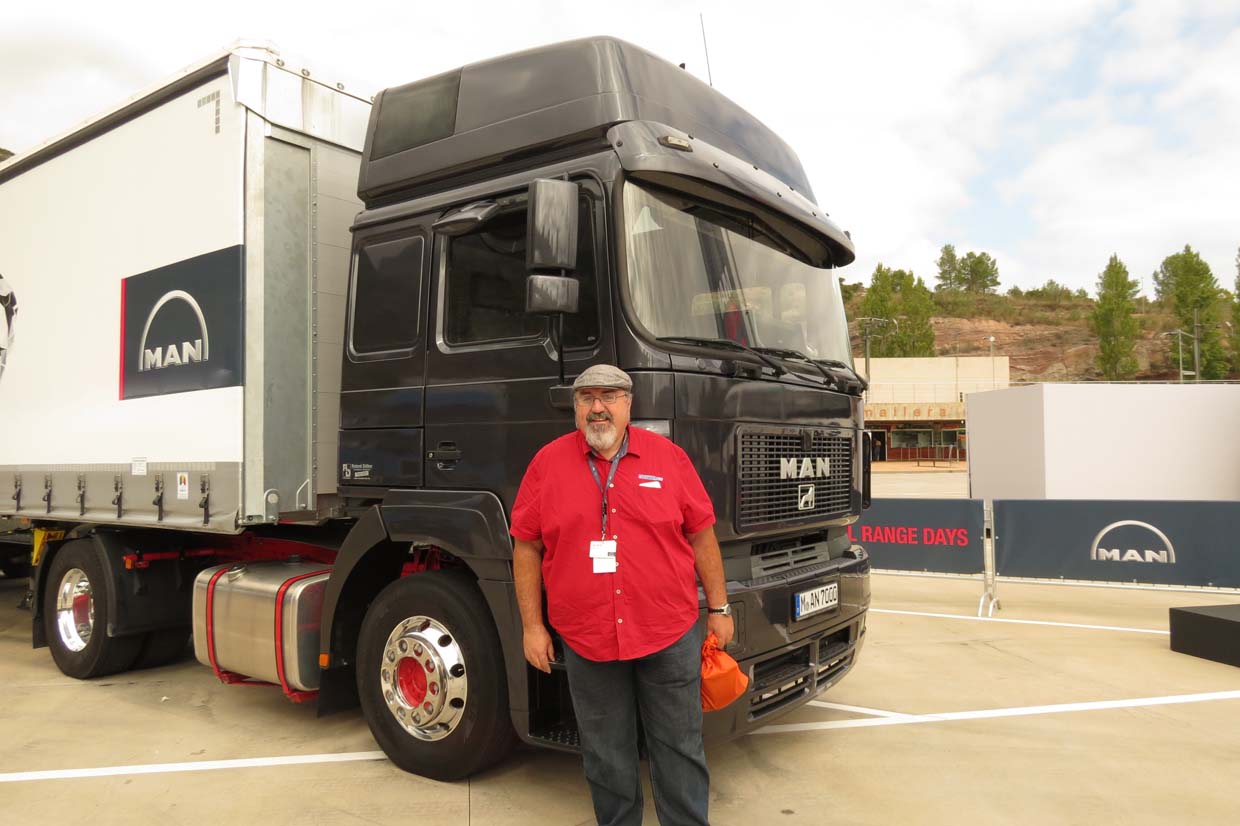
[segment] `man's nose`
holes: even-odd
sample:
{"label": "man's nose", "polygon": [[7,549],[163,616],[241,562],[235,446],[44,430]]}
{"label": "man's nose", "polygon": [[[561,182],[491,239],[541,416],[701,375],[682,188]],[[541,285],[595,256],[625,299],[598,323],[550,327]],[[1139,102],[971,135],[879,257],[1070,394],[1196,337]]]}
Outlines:
{"label": "man's nose", "polygon": [[601,397],[594,397],[591,401],[590,410],[592,414],[597,408],[601,408],[604,412],[606,409],[606,407],[603,403]]}

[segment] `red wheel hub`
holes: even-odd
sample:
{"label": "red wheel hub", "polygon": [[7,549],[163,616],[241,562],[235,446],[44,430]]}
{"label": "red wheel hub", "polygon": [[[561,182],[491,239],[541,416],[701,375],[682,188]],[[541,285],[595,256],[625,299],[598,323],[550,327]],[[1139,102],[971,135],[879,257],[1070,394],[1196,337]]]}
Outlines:
{"label": "red wheel hub", "polygon": [[90,611],[91,595],[87,594],[80,594],[73,597],[72,608],[74,622],[79,625],[88,624],[90,621]]}
{"label": "red wheel hub", "polygon": [[423,703],[427,693],[427,677],[426,672],[421,662],[411,657],[407,657],[400,660],[397,666],[397,683],[400,691],[405,701],[409,706],[416,707]]}

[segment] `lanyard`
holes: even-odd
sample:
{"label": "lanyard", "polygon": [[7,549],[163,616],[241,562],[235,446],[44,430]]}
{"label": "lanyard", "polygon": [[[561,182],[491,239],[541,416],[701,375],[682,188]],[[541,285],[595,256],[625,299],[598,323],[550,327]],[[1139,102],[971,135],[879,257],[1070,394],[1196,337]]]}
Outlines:
{"label": "lanyard", "polygon": [[611,461],[606,487],[604,485],[591,454],[587,456],[587,462],[596,483],[602,495],[602,521],[601,536],[605,540],[607,535],[608,515],[608,490],[612,488],[619,461],[627,454],[628,446],[628,435],[626,431],[622,445]]}

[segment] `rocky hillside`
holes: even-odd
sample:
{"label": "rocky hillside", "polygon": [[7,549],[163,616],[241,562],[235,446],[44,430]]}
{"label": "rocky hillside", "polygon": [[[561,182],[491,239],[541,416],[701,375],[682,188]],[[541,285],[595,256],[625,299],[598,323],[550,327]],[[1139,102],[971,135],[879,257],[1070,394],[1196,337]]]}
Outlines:
{"label": "rocky hillside", "polygon": [[[994,354],[1010,357],[1011,381],[1084,381],[1101,379],[1096,360],[1099,348],[1087,321],[1094,305],[1090,299],[1070,295],[1048,300],[998,295],[935,295],[936,313],[932,320],[937,355],[987,356],[990,352],[989,336],[995,337]],[[1160,335],[1179,326],[1172,313],[1142,298],[1138,315],[1142,333],[1136,347],[1139,370],[1136,380],[1174,380],[1177,376],[1176,338]],[[848,296],[849,317],[856,318],[862,290]],[[854,353],[863,353],[864,346],[854,328],[853,343]],[[1191,369],[1191,351],[1185,350],[1185,367]]]}

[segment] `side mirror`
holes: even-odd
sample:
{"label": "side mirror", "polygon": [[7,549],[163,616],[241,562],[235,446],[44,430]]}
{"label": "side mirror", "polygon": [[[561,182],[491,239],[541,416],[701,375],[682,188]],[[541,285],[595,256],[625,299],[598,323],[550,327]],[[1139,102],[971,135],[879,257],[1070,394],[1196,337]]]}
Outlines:
{"label": "side mirror", "polygon": [[540,275],[535,274],[527,278],[526,312],[533,314],[553,314],[574,313],[578,312],[578,296],[579,284],[576,278],[564,276]]}
{"label": "side mirror", "polygon": [[573,271],[576,265],[578,230],[579,188],[577,184],[564,180],[539,179],[532,182],[529,189],[527,231],[527,270],[533,272],[541,270]]}

